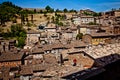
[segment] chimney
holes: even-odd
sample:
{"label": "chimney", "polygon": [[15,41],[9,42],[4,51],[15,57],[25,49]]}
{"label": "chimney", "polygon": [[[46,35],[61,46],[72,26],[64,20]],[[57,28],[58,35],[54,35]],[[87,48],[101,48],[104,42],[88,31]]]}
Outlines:
{"label": "chimney", "polygon": [[58,63],[61,65],[64,63],[62,54],[61,53],[58,57]]}
{"label": "chimney", "polygon": [[3,42],[1,42],[2,48],[2,50],[0,51],[5,52],[5,43]]}

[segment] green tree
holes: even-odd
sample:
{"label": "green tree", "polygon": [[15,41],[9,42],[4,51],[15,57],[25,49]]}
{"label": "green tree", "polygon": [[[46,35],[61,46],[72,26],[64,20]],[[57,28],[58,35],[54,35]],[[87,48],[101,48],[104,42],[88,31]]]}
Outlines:
{"label": "green tree", "polygon": [[34,23],[33,16],[33,14],[31,14],[31,22]]}
{"label": "green tree", "polygon": [[60,17],[61,20],[66,20],[67,18],[67,16],[65,15],[63,15],[61,16]]}
{"label": "green tree", "polygon": [[22,25],[26,23],[24,22],[27,20],[25,20],[28,16],[28,11],[26,10],[22,10],[18,13],[21,15],[21,23]]}
{"label": "green tree", "polygon": [[63,11],[64,11],[65,13],[69,11],[65,8]]}
{"label": "green tree", "polygon": [[49,12],[53,13],[54,11],[54,9],[50,9],[52,10]]}
{"label": "green tree", "polygon": [[16,46],[22,48],[25,44],[25,38],[23,37],[17,37],[18,44],[17,42]]}
{"label": "green tree", "polygon": [[48,13],[51,9],[51,7],[50,6],[46,6],[45,8],[47,11]]}
{"label": "green tree", "polygon": [[101,13],[94,13],[93,15],[94,17],[98,17],[101,16]]}
{"label": "green tree", "polygon": [[4,37],[7,37],[16,39],[18,42],[16,45],[18,47],[23,47],[25,44],[26,35],[26,31],[21,25],[17,24],[18,25],[12,25],[10,29],[10,32],[6,33],[5,33]]}
{"label": "green tree", "polygon": [[70,10],[69,11],[69,12],[73,12],[77,13],[77,11],[73,9],[72,9]]}
{"label": "green tree", "polygon": [[79,33],[78,35],[77,33],[76,39],[78,40],[82,39],[83,35],[83,33]]}
{"label": "green tree", "polygon": [[92,14],[88,12],[85,11],[84,14],[88,16],[88,15],[91,16],[92,16]]}
{"label": "green tree", "polygon": [[54,12],[54,9],[49,6],[46,6],[45,8],[47,12],[52,13]]}
{"label": "green tree", "polygon": [[26,26],[31,27],[32,25],[33,24],[28,22]]}
{"label": "green tree", "polygon": [[10,31],[12,35],[12,37],[15,37],[20,36],[21,31],[22,32],[26,33],[22,26],[18,24],[16,25],[12,25],[10,29]]}
{"label": "green tree", "polygon": [[15,5],[10,2],[2,2],[4,3],[0,4],[0,19],[1,25],[4,24],[5,24],[5,22],[12,20],[13,20],[13,18],[17,17],[15,15],[19,13],[19,12],[22,8],[19,7]]}
{"label": "green tree", "polygon": [[55,17],[53,15],[51,19],[52,19],[52,22],[55,22]]}
{"label": "green tree", "polygon": [[57,8],[55,12],[62,12],[62,11],[58,9]]}
{"label": "green tree", "polygon": [[57,25],[59,22],[59,17],[56,17],[55,22]]}
{"label": "green tree", "polygon": [[61,22],[58,23],[59,26],[63,26],[63,23]]}

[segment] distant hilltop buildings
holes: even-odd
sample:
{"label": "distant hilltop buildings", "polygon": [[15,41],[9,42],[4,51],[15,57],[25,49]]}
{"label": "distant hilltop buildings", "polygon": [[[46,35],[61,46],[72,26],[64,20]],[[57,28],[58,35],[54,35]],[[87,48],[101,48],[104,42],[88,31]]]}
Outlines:
{"label": "distant hilltop buildings", "polygon": [[104,26],[107,26],[113,24],[120,24],[119,22],[120,22],[119,18],[120,16],[120,10],[117,10],[105,12],[97,13],[88,9],[84,10],[79,10],[81,11],[77,14],[73,15],[73,22],[75,25],[79,25],[92,24],[93,25],[100,24]]}

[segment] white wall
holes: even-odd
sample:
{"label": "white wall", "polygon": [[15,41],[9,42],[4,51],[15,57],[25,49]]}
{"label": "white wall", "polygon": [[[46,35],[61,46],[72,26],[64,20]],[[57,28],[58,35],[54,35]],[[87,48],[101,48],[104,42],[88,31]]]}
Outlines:
{"label": "white wall", "polygon": [[39,40],[40,34],[27,34],[27,44],[34,43],[34,42],[38,42]]}
{"label": "white wall", "polygon": [[89,22],[94,22],[94,18],[89,18],[85,17],[87,18],[81,18],[81,23],[86,24],[91,23]]}
{"label": "white wall", "polygon": [[87,32],[87,28],[80,28],[80,33],[86,34]]}
{"label": "white wall", "polygon": [[62,36],[62,38],[67,39],[73,38],[73,33],[63,33]]}
{"label": "white wall", "polygon": [[41,54],[34,54],[33,57],[35,59],[39,59],[43,58],[43,55]]}
{"label": "white wall", "polygon": [[74,22],[73,23],[77,25],[80,25],[81,21],[82,20],[78,17],[79,18],[74,18],[73,20]]}

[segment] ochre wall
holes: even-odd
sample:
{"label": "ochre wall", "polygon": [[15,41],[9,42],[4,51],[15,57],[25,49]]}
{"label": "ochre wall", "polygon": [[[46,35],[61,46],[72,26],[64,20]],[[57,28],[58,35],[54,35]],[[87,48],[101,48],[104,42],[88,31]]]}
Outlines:
{"label": "ochre wall", "polygon": [[13,61],[11,62],[0,62],[0,69],[2,66],[7,67],[14,67],[20,65],[21,65],[21,61]]}

